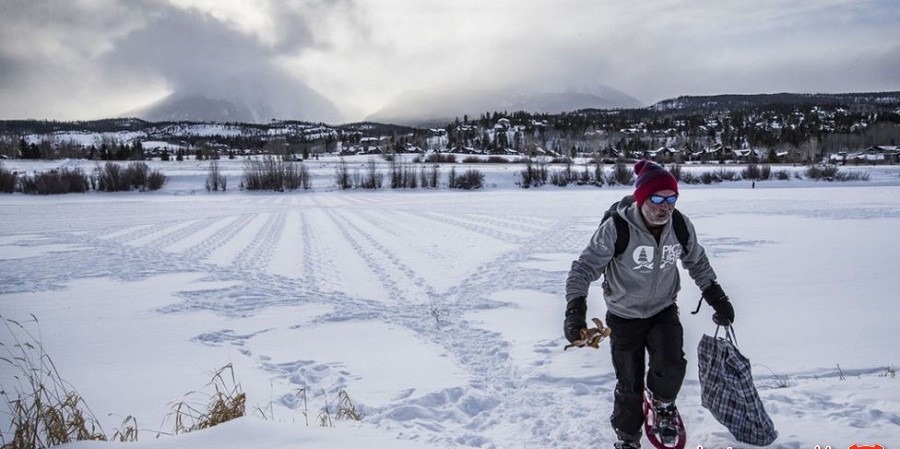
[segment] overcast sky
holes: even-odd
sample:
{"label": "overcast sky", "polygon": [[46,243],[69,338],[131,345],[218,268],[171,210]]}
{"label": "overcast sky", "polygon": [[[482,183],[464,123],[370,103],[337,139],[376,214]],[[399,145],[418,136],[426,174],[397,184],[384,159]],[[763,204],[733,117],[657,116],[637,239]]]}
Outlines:
{"label": "overcast sky", "polygon": [[253,79],[276,91],[292,83],[308,86],[334,102],[350,121],[365,117],[406,90],[493,87],[512,84],[543,90],[588,90],[599,84],[613,87],[647,104],[681,95],[790,92],[850,92],[900,90],[900,1],[892,0],[638,0],[0,0],[0,118],[89,119],[115,116],[178,91],[213,96]]}

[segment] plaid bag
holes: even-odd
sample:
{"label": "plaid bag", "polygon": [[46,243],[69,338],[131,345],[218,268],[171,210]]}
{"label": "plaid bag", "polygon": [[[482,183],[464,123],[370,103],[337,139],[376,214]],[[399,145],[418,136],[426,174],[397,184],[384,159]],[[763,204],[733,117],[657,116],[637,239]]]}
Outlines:
{"label": "plaid bag", "polygon": [[749,360],[739,352],[735,344],[733,330],[726,325],[726,338],[718,338],[718,328],[715,337],[703,335],[698,347],[699,371],[702,405],[742,443],[757,445],[769,445],[779,436],[773,423],[764,408],[753,382]]}

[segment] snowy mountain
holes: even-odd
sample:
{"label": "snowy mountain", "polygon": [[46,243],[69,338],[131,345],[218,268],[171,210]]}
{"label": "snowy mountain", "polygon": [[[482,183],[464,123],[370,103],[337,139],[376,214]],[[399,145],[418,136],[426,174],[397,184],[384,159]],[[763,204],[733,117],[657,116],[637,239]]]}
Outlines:
{"label": "snowy mountain", "polygon": [[267,123],[273,120],[298,120],[314,122],[339,123],[344,119],[337,108],[329,99],[306,87],[300,87],[290,92],[265,92],[261,94],[232,95],[231,98],[212,97],[203,94],[181,93],[174,93],[146,106],[122,114],[122,116],[135,117],[154,122],[181,121],[215,122]]}
{"label": "snowy mountain", "polygon": [[153,122],[176,121],[211,121],[234,122],[256,121],[253,113],[248,107],[225,100],[219,100],[198,96],[187,96],[179,97],[173,94],[146,106],[127,113],[125,115],[136,117]]}
{"label": "snowy mountain", "polygon": [[793,93],[758,94],[729,94],[706,96],[682,96],[672,99],[662,100],[649,107],[657,111],[701,111],[739,109],[777,105],[817,105],[821,106],[836,105],[896,105],[900,100],[900,92],[874,92],[870,93],[839,93],[835,94],[821,93],[815,94]]}
{"label": "snowy mountain", "polygon": [[417,91],[409,91],[401,95],[380,110],[368,117],[370,121],[416,126],[423,125],[444,124],[456,118],[467,114],[471,117],[476,117],[487,111],[526,111],[534,113],[558,113],[590,108],[597,109],[633,108],[641,106],[640,102],[627,94],[607,86],[599,85],[590,89],[544,92],[514,88],[488,89],[460,89]]}

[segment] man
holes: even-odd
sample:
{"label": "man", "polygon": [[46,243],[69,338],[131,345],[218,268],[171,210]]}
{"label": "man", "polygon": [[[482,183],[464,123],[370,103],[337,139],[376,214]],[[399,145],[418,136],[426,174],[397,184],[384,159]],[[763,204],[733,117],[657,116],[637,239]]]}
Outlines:
{"label": "man", "polygon": [[[676,299],[680,286],[680,276],[675,263],[678,258],[703,293],[703,297],[715,310],[713,321],[722,326],[734,321],[734,309],[719,284],[690,221],[674,209],[678,194],[677,179],[661,166],[649,161],[640,161],[634,167],[636,178],[634,194],[620,201],[615,211],[620,217],[603,221],[578,259],[573,262],[566,283],[567,306],[564,327],[565,336],[571,342],[577,341],[586,325],[586,298],[590,284],[603,276],[602,288],[607,309],[606,322],[611,331],[610,346],[617,380],[611,423],[617,435],[616,449],[639,449],[643,419],[642,407],[646,373],[646,387],[652,396],[658,420],[658,434],[662,443],[671,444],[678,438],[676,398],[685,376],[686,364],[683,349],[683,329],[679,319]],[[617,239],[628,238],[622,254],[616,254]],[[649,353],[649,371],[646,367],[645,353]],[[673,213],[680,215],[673,221]]]}

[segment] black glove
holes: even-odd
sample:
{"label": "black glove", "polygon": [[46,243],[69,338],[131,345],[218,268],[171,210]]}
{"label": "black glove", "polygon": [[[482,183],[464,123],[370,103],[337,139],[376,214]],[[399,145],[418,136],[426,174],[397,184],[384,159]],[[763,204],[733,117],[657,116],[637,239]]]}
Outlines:
{"label": "black glove", "polygon": [[734,321],[735,317],[734,309],[727,296],[721,287],[716,281],[703,290],[702,296],[715,311],[713,315],[713,320],[715,324],[723,326],[731,325]]}
{"label": "black glove", "polygon": [[564,333],[567,340],[571,343],[582,338],[581,334],[581,330],[587,328],[586,319],[586,301],[584,297],[580,297],[572,299],[568,302],[565,314],[564,329]]}

